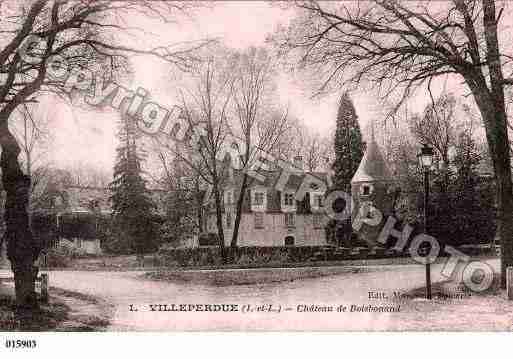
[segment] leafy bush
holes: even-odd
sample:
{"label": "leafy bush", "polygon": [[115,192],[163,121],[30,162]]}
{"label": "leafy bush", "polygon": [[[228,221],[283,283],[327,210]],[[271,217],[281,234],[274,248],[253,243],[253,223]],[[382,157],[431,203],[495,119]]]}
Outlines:
{"label": "leafy bush", "polygon": [[71,264],[71,260],[69,251],[67,251],[65,247],[60,247],[50,250],[47,254],[47,266],[51,268],[68,268]]}
{"label": "leafy bush", "polygon": [[[301,247],[248,247],[226,248],[227,257],[232,259],[230,263],[240,265],[266,265],[270,264],[277,265],[285,263],[291,263],[304,262],[313,257],[314,253],[318,251],[323,246],[303,246]],[[207,247],[189,248],[172,248],[168,247],[162,248],[159,253],[160,262],[164,265],[172,267],[187,267],[210,266],[217,266],[222,264],[219,248],[212,246]]]}
{"label": "leafy bush", "polygon": [[105,253],[123,255],[127,255],[135,253],[133,249],[132,241],[128,239],[129,235],[120,229],[112,230],[107,237],[103,240],[102,247]]}

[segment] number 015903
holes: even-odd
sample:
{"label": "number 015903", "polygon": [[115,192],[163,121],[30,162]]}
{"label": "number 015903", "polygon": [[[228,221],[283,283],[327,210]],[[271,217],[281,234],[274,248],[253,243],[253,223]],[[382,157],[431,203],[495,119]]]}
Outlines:
{"label": "number 015903", "polygon": [[5,343],[5,347],[11,349],[17,349],[32,348],[36,348],[37,346],[37,341],[35,340],[6,340]]}

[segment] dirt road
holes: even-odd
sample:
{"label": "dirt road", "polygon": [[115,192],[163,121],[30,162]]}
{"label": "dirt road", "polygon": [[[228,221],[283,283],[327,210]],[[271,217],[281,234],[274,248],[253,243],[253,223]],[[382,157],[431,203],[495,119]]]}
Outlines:
{"label": "dirt road", "polygon": [[[253,285],[215,286],[147,280],[141,278],[141,272],[78,272],[70,271],[50,272],[51,286],[98,297],[112,304],[115,309],[109,330],[120,331],[220,330],[384,330],[395,328],[395,313],[351,311],[351,306],[360,307],[369,305],[395,307],[402,303],[391,300],[395,292],[402,293],[425,285],[425,271],[422,265],[404,265],[400,266],[376,266],[368,273],[351,273],[285,282]],[[240,311],[228,312],[168,311],[151,311],[160,304],[167,304],[169,310],[174,303],[179,310],[179,304],[234,304]],[[443,280],[440,274],[442,264],[437,264],[432,267],[432,282]],[[407,305],[401,305],[400,312],[406,310]],[[336,310],[345,306],[345,313]],[[492,261],[493,266],[497,266],[499,261]],[[325,310],[311,312],[317,308]]]}

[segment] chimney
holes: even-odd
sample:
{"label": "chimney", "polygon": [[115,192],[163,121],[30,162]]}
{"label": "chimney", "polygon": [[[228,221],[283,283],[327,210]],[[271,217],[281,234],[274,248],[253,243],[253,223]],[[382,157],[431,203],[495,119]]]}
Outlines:
{"label": "chimney", "polygon": [[302,156],[295,156],[294,159],[294,166],[298,168],[299,170],[303,171],[303,160]]}

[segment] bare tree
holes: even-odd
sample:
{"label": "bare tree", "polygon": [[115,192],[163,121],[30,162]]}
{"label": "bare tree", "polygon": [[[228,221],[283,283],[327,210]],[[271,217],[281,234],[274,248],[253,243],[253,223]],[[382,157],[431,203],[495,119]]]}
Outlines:
{"label": "bare tree", "polygon": [[[101,70],[104,76],[110,78],[120,75],[127,62],[127,56],[131,54],[152,55],[186,70],[196,58],[189,51],[163,46],[157,49],[142,49],[116,44],[113,34],[123,31],[137,31],[127,25],[127,17],[136,14],[164,22],[172,21],[177,13],[182,13],[190,7],[190,3],[141,1],[131,1],[117,2],[97,0],[89,1],[79,0],[61,1],[35,0],[17,3],[7,14],[2,14],[0,29],[2,35],[0,46],[0,133],[2,181],[6,192],[5,213],[6,230],[3,239],[8,241],[8,256],[14,273],[17,305],[21,313],[30,314],[37,305],[34,288],[34,260],[38,257],[41,247],[32,234],[30,229],[26,205],[29,198],[30,178],[22,172],[18,158],[21,148],[16,138],[9,129],[8,122],[15,110],[24,104],[36,101],[41,92],[50,91],[65,95],[65,79],[48,76],[51,70],[59,68],[65,72],[64,63],[75,69]],[[31,60],[24,61],[23,46]]]}
{"label": "bare tree", "polygon": [[159,160],[163,171],[162,175],[156,181],[160,188],[165,189],[168,194],[166,200],[166,220],[164,224],[164,237],[174,241],[189,234],[201,234],[203,223],[203,196],[201,176],[198,171],[193,170],[176,153],[180,153],[178,144],[173,153],[158,145],[157,151]]}
{"label": "bare tree", "polygon": [[315,134],[308,137],[307,142],[305,148],[305,153],[304,160],[308,171],[312,172],[316,170],[320,164],[323,158],[322,149],[322,141],[319,135]]}
{"label": "bare tree", "polygon": [[220,160],[226,138],[229,131],[228,120],[228,113],[230,104],[233,99],[233,74],[222,54],[218,56],[211,55],[209,59],[195,69],[193,73],[192,85],[188,88],[181,92],[182,101],[181,108],[181,118],[185,120],[189,127],[186,141],[180,144],[170,143],[160,137],[156,139],[157,143],[182,161],[199,176],[202,181],[210,187],[216,214],[217,231],[222,260],[226,261],[225,245],[222,216],[223,210],[223,197],[222,192],[226,164]]}
{"label": "bare tree", "polygon": [[40,165],[48,151],[49,144],[52,139],[52,134],[49,125],[49,114],[41,116],[41,109],[29,104],[24,104],[19,108],[19,116],[13,120],[13,126],[12,130],[19,143],[21,150],[23,156],[21,160],[23,162],[26,174],[31,177],[34,170]]}
{"label": "bare tree", "polygon": [[236,66],[235,86],[233,100],[236,123],[232,128],[236,128],[235,135],[241,137],[244,148],[239,148],[242,168],[243,166],[241,185],[237,196],[234,226],[231,242],[231,248],[236,247],[241,219],[243,202],[248,186],[252,180],[249,175],[249,171],[255,160],[262,160],[256,158],[260,152],[271,153],[277,146],[280,140],[289,129],[287,111],[283,115],[267,110],[273,107],[274,82],[275,68],[270,56],[265,49],[251,48],[244,53],[235,55],[237,61]]}
{"label": "bare tree", "polygon": [[449,169],[450,163],[449,152],[451,147],[455,145],[457,138],[457,133],[456,100],[453,95],[443,95],[425,108],[423,115],[416,114],[410,117],[410,130],[419,142],[433,147],[437,156],[441,162],[442,178],[440,182],[440,189],[442,194],[446,195],[449,182]]}
{"label": "bare tree", "polygon": [[25,170],[25,174],[31,179],[30,193],[27,205],[27,210],[29,217],[29,223],[31,222],[32,202],[39,202],[37,196],[41,192],[39,188],[49,170],[49,163],[43,160],[47,154],[52,135],[49,126],[49,114],[42,115],[39,106],[26,103],[18,107],[17,116],[14,116],[12,130],[20,146],[22,158],[21,161]]}
{"label": "bare tree", "polygon": [[320,75],[325,75],[322,88],[332,85],[338,87],[366,80],[375,85],[385,97],[398,92],[402,93],[400,104],[416,89],[427,86],[429,90],[432,80],[440,76],[455,75],[464,80],[480,111],[494,168],[497,185],[498,235],[501,239],[502,287],[506,284],[506,267],[513,265],[513,200],[509,145],[504,90],[505,86],[513,83],[513,79],[504,78],[503,61],[509,57],[501,53],[498,32],[503,8],[497,11],[495,0],[455,0],[434,6],[424,3],[401,2],[393,0],[377,0],[369,3],[328,3],[322,5],[316,1],[297,2],[296,6],[301,14],[292,24],[281,43],[285,51],[299,51],[302,64],[318,69]]}
{"label": "bare tree", "polygon": [[331,154],[333,146],[333,140],[323,136],[309,128],[303,125],[298,127],[297,154],[303,158],[306,170],[312,172],[323,169],[322,167],[326,165],[328,162],[333,160],[334,154]]}
{"label": "bare tree", "polygon": [[105,169],[91,164],[87,164],[82,162],[77,162],[65,168],[72,177],[72,182],[70,185],[82,187],[86,187],[107,188],[111,181],[112,175],[109,171]]}
{"label": "bare tree", "polygon": [[276,142],[273,146],[272,150],[268,152],[275,157],[285,161],[291,162],[294,156],[300,155],[300,142],[302,141],[302,137],[301,133],[302,125],[301,121],[292,115],[287,108],[281,112],[274,110],[268,118],[269,120],[278,126],[279,124],[283,126],[281,129],[282,136],[276,138]]}
{"label": "bare tree", "polygon": [[295,156],[302,156],[306,170],[312,172],[323,169],[333,158],[334,154],[332,154],[333,144],[333,139],[327,136],[323,136],[310,127],[306,125],[302,120],[287,114],[286,122],[283,127],[280,138],[278,138],[274,147],[271,152],[275,157],[292,162]]}

